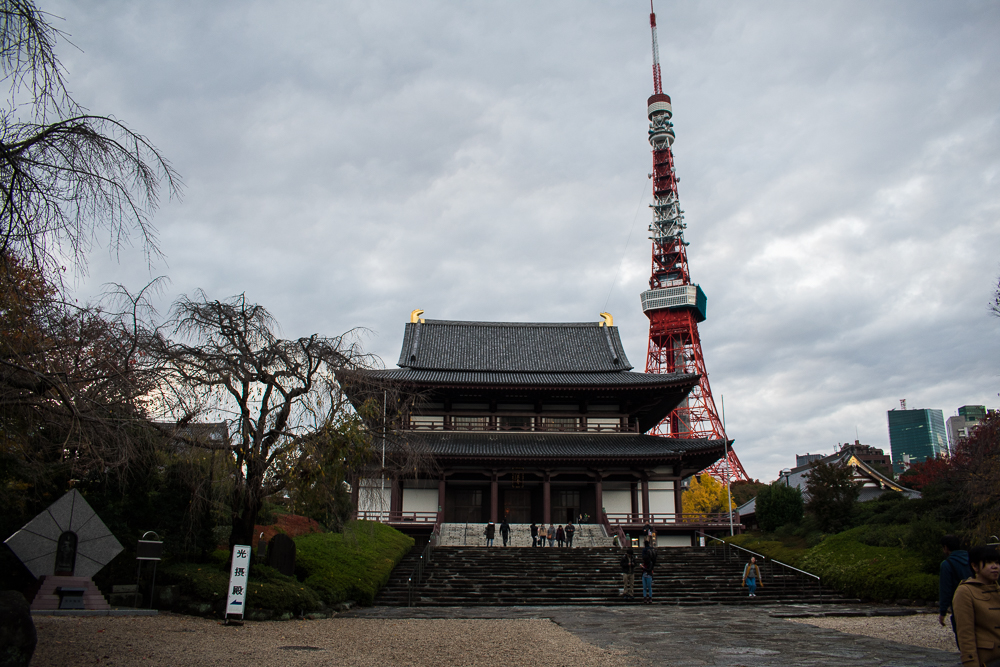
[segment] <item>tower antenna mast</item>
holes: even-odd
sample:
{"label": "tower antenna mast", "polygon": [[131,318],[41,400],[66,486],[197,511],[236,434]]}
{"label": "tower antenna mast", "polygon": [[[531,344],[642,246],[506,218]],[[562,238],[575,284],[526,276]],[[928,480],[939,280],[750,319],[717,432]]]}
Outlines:
{"label": "tower antenna mast", "polygon": [[705,471],[724,483],[749,479],[735,452],[730,448],[710,387],[697,325],[706,319],[707,298],[699,285],[692,283],[683,233],[686,226],[679,204],[677,181],[671,147],[675,138],[670,97],[663,93],[659,58],[656,19],[651,0],[650,22],[652,37],[654,94],[647,100],[647,115],[650,122],[648,134],[653,154],[653,219],[649,228],[652,244],[652,264],[648,290],[641,294],[642,309],[650,321],[646,366],[646,373],[682,373],[699,375],[699,382],[684,401],[650,432],[656,435],[685,439],[710,439],[726,441],[724,457]]}
{"label": "tower antenna mast", "polygon": [[654,87],[654,94],[662,94],[662,83],[657,34],[656,17],[653,7],[653,2],[650,0],[650,22],[652,37],[653,71]]}

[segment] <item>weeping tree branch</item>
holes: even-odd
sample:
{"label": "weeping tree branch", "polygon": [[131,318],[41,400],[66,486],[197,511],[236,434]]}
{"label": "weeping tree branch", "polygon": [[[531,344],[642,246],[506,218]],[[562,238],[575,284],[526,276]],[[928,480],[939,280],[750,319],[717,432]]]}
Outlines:
{"label": "weeping tree branch", "polygon": [[232,544],[250,544],[257,515],[265,498],[286,488],[292,469],[284,463],[293,457],[324,428],[338,419],[346,403],[327,399],[340,392],[335,375],[338,370],[368,367],[377,363],[375,358],[362,352],[355,332],[335,337],[310,336],[292,340],[281,339],[274,333],[278,325],[267,310],[239,295],[222,301],[210,299],[201,291],[194,298],[182,297],[176,302],[169,326],[149,339],[143,355],[164,373],[159,397],[166,409],[181,419],[201,418],[229,423],[236,469],[232,506]]}
{"label": "weeping tree branch", "polygon": [[0,258],[15,258],[45,272],[48,278],[60,284],[62,258],[68,258],[80,272],[86,267],[86,255],[97,243],[106,244],[114,254],[137,240],[150,260],[160,254],[151,217],[159,204],[161,186],[165,184],[170,197],[180,193],[180,178],[166,159],[148,139],[111,115],[91,114],[69,96],[54,45],[64,35],[50,24],[49,17],[28,0],[0,0],[0,70],[9,88],[9,98],[0,112]]}

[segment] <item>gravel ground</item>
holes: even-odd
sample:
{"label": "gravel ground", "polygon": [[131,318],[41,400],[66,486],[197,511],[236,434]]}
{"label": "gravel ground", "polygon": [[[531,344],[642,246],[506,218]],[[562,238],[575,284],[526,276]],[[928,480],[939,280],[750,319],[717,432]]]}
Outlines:
{"label": "gravel ground", "polygon": [[31,667],[51,667],[71,665],[179,665],[188,666],[251,665],[255,667],[309,665],[404,665],[419,666],[468,665],[627,666],[626,656],[588,644],[549,620],[522,620],[338,619],[261,623],[248,622],[242,627],[222,625],[219,621],[164,613],[153,617],[34,617],[39,640]]}
{"label": "gravel ground", "polygon": [[908,616],[874,617],[836,617],[790,618],[786,620],[832,629],[847,633],[894,641],[911,645],[954,652],[957,660],[958,654],[953,633],[948,618],[945,627],[940,626],[937,614],[919,614]]}

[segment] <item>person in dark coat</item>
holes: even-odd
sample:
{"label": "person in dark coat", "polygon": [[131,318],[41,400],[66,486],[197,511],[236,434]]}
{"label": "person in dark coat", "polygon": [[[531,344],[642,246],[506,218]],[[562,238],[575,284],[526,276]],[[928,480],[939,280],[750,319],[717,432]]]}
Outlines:
{"label": "person in dark coat", "polygon": [[559,547],[563,547],[565,537],[564,528],[560,524],[556,531],[556,540]]}
{"label": "person in dark coat", "polygon": [[628,546],[625,550],[620,560],[620,565],[622,572],[623,596],[625,600],[632,600],[634,597],[634,579],[635,559],[632,547]]}
{"label": "person in dark coat", "polygon": [[645,604],[652,604],[652,593],[653,575],[656,564],[657,556],[655,549],[650,545],[650,541],[647,538],[644,542],[644,548],[642,552],[642,578],[643,600]]}
{"label": "person in dark coat", "polygon": [[567,545],[567,547],[573,547],[573,537],[575,533],[575,528],[572,521],[566,525],[565,534]]}
{"label": "person in dark coat", "polygon": [[495,537],[496,528],[495,523],[491,521],[486,526],[484,533],[486,537],[487,546],[493,546],[493,542]]}
{"label": "person in dark coat", "polygon": [[[942,546],[946,559],[940,564],[939,602],[939,623],[944,627],[947,614],[952,605],[952,598],[961,581],[972,576],[972,571],[969,564],[969,556],[967,551],[962,548],[961,540],[956,535],[945,535],[941,541]],[[954,614],[952,612],[951,624],[957,643],[958,639]]]}
{"label": "person in dark coat", "polygon": [[500,526],[500,531],[504,547],[508,546],[508,542],[510,537],[510,526],[505,516]]}
{"label": "person in dark coat", "polygon": [[532,547],[537,547],[538,530],[538,526],[533,522],[530,526],[530,532],[532,540]]}

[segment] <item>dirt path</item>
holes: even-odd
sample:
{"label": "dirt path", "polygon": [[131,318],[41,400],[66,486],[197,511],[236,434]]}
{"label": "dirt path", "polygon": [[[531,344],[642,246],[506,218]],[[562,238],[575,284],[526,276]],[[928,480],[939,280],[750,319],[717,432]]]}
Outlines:
{"label": "dirt path", "polygon": [[549,620],[371,619],[336,619],[245,624],[241,627],[227,627],[216,621],[170,614],[151,617],[35,617],[39,643],[31,667],[59,667],[73,665],[253,666],[338,665],[362,666],[373,665],[521,665],[570,666],[627,665],[624,655],[591,646]]}

